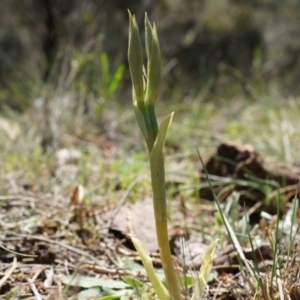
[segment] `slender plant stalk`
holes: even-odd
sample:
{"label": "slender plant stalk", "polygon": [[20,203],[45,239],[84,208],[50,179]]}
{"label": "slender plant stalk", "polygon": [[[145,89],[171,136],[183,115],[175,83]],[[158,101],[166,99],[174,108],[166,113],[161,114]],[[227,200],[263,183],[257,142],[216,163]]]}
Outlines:
{"label": "slender plant stalk", "polygon": [[156,228],[156,232],[162,264],[163,268],[169,288],[170,295],[175,299],[181,299],[181,295],[177,280],[176,274],[172,260],[169,242],[168,233],[167,206],[166,202],[165,181],[164,158],[162,152],[160,159],[154,158],[150,153],[150,160],[151,176],[153,195],[153,202],[155,214]]}

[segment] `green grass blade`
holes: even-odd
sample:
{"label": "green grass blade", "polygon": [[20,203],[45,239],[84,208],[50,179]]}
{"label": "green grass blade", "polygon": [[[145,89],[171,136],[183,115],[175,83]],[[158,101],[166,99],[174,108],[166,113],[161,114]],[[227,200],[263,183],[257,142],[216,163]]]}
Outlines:
{"label": "green grass blade", "polygon": [[121,82],[124,76],[125,70],[125,69],[124,65],[120,65],[115,72],[111,81],[108,88],[108,94],[109,96],[113,95],[120,85]]}
{"label": "green grass blade", "polygon": [[[238,240],[235,233],[230,224],[227,218],[223,212],[220,204],[212,186],[211,183],[210,179],[199,151],[198,148],[196,148],[198,156],[206,175],[207,180],[209,183],[211,190],[213,194],[214,200],[218,210],[221,216],[226,229],[228,233],[230,239],[234,248],[238,254],[238,257],[240,265],[245,266],[251,277],[251,278],[255,278],[253,271],[250,266],[246,258]],[[254,292],[255,290],[255,285],[249,280],[248,282],[251,287]]]}
{"label": "green grass blade", "polygon": [[107,54],[104,52],[103,51],[100,55],[101,66],[102,74],[102,82],[105,87],[107,87],[109,84],[110,80],[109,63]]}

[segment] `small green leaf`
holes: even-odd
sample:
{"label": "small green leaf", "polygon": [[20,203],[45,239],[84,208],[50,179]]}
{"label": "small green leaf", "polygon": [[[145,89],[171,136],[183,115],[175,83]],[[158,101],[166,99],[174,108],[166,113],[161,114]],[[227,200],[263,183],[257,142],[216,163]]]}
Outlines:
{"label": "small green leaf", "polygon": [[62,280],[63,284],[73,286],[78,286],[83,288],[100,287],[115,289],[123,289],[129,287],[129,285],[123,281],[119,280],[113,280],[98,278],[80,275],[77,275],[73,276],[66,276],[62,278]]}
{"label": "small green leaf", "polygon": [[[102,289],[100,297],[101,300],[111,300],[124,299],[129,300],[127,299],[132,299],[132,295],[134,291],[133,289],[130,290],[126,289],[115,291],[117,290],[104,289],[106,288]],[[98,300],[98,298],[96,299]]]}
{"label": "small green leaf", "polygon": [[166,135],[169,127],[171,123],[173,118],[174,112],[173,112],[168,116],[167,116],[161,124],[159,128],[157,136],[152,150],[150,154],[154,162],[155,162],[156,158],[157,157],[161,156],[163,153],[163,149],[165,142]]}
{"label": "small green leaf", "polygon": [[123,280],[131,286],[131,287],[136,288],[140,288],[144,286],[145,284],[139,280],[135,278],[127,276],[122,278],[124,279]]}
{"label": "small green leaf", "polygon": [[[107,296],[102,297],[102,295],[100,299],[103,300],[117,300],[121,298],[121,295],[109,295]],[[96,299],[98,300],[98,298]]]}
{"label": "small green leaf", "polygon": [[202,258],[201,267],[198,276],[196,276],[195,281],[194,291],[193,295],[191,299],[192,300],[202,299],[202,298],[204,294],[211,268],[213,261],[216,246],[219,240],[215,240],[209,247],[206,251]]}
{"label": "small green leaf", "polygon": [[99,287],[93,287],[82,291],[77,295],[77,299],[79,300],[94,299],[99,299],[100,295],[101,297],[101,292]]}
{"label": "small green leaf", "polygon": [[152,261],[147,251],[139,240],[133,237],[131,237],[131,239],[140,257],[145,268],[150,281],[157,295],[160,300],[170,300],[170,296],[168,291],[162,283],[156,273],[153,266]]}

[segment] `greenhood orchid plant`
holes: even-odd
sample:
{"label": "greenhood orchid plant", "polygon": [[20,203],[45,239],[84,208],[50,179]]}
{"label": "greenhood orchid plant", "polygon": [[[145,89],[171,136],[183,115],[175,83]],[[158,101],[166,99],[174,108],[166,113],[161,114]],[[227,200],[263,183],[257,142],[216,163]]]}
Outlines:
{"label": "greenhood orchid plant", "polygon": [[[145,69],[143,65],[143,51],[137,23],[135,17],[129,12],[130,25],[129,32],[129,42],[128,57],[131,76],[133,87],[133,105],[137,122],[146,142],[149,156],[153,196],[153,202],[156,226],[156,232],[162,264],[168,286],[168,291],[160,281],[154,270],[151,259],[146,250],[138,239],[132,237],[132,241],[139,254],[155,292],[160,300],[181,300],[182,297],[179,285],[179,281],[173,265],[168,236],[167,203],[166,199],[165,182],[164,156],[163,151],[167,131],[171,123],[173,117],[173,113],[166,117],[164,121],[158,127],[155,111],[155,104],[158,96],[161,80],[161,59],[159,43],[155,24],[151,25],[146,14],[145,17],[145,38],[147,61],[147,68]],[[214,242],[209,248],[203,259],[200,272],[194,276],[195,286],[195,290],[191,299],[201,299],[204,294],[207,280],[213,260],[212,261],[217,242]]]}
{"label": "greenhood orchid plant", "polygon": [[129,35],[129,42],[128,57],[130,70],[133,86],[133,103],[136,119],[139,127],[146,141],[149,155],[153,195],[153,201],[156,224],[156,232],[161,259],[171,298],[177,300],[182,299],[177,277],[174,268],[171,255],[168,237],[167,218],[167,207],[165,187],[165,181],[164,158],[163,149],[167,132],[173,117],[173,112],[158,126],[154,108],[159,91],[161,80],[161,57],[157,33],[155,25],[151,26],[146,14],[145,18],[146,52],[148,61],[146,71],[143,66],[143,51],[137,23],[135,17],[129,13],[130,22]]}

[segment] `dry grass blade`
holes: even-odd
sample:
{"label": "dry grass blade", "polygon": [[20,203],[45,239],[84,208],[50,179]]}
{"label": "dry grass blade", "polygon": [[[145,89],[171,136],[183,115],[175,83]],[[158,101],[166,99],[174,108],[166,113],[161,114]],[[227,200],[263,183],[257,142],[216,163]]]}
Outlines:
{"label": "dry grass blade", "polygon": [[262,283],[262,296],[264,300],[271,300],[270,294],[269,291],[269,281],[267,277],[266,275]]}
{"label": "dry grass blade", "polygon": [[45,267],[40,267],[35,273],[31,279],[28,279],[28,281],[30,285],[30,287],[34,295],[36,300],[42,300],[42,298],[39,292],[34,283],[38,277],[41,273],[41,272],[45,270]]}
{"label": "dry grass blade", "polygon": [[277,277],[277,285],[279,293],[280,300],[284,300],[285,299],[284,294],[284,292],[283,283],[281,279],[281,275],[279,270],[278,268],[276,273]]}
{"label": "dry grass blade", "polygon": [[0,289],[6,281],[12,274],[16,268],[17,266],[17,259],[18,258],[14,257],[13,262],[11,268],[6,271],[5,275],[1,278],[0,283]]}
{"label": "dry grass blade", "polygon": [[43,300],[34,283],[30,281],[29,282],[30,286],[32,291],[34,295],[36,300]]}

